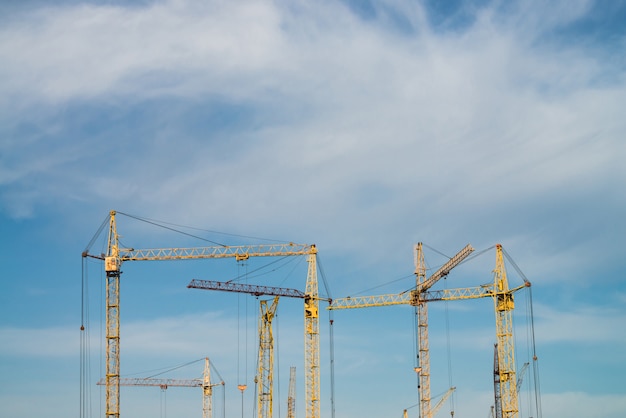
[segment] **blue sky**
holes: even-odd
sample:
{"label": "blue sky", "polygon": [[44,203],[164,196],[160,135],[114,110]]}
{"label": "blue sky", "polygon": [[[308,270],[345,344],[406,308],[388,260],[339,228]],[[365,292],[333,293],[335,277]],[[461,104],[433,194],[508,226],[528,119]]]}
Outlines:
{"label": "blue sky", "polygon": [[[533,308],[544,416],[624,417],[626,403],[623,377],[626,373],[625,195],[626,9],[625,1],[410,1],[236,2],[173,0],[128,2],[70,0],[52,3],[40,1],[2,2],[0,10],[0,200],[3,288],[0,310],[0,416],[16,417],[79,415],[79,349],[81,314],[81,254],[111,209],[160,222],[204,239],[227,244],[278,241],[316,243],[331,296],[401,292],[412,285],[414,243],[428,244],[427,262],[434,268],[469,242],[479,251],[501,243],[533,285]],[[126,263],[122,280],[122,375],[146,373],[210,356],[226,383],[227,416],[241,415],[237,384],[254,376],[257,299],[185,288],[191,278],[226,280],[248,273],[250,281],[303,289],[306,275],[305,259],[265,267],[263,276],[252,274],[268,262]],[[403,409],[416,403],[413,344],[413,314],[409,306],[334,312],[336,411],[338,417],[401,416]],[[487,416],[492,397],[493,313],[489,300],[431,306],[432,394],[444,392],[450,383],[457,387],[453,405],[456,417]],[[276,324],[279,336],[280,416],[285,416],[289,366],[298,366],[298,414],[304,416],[301,301],[282,299]],[[101,388],[94,385],[102,374],[102,266],[92,260],[85,266],[93,416],[103,415]],[[119,226],[124,244],[138,248],[207,245],[202,241],[120,215]],[[476,286],[491,281],[493,249],[456,269],[440,287]],[[152,388],[122,388],[121,415],[140,417],[159,414],[159,391]],[[167,392],[167,414],[201,415],[200,393],[174,387]],[[322,415],[330,417],[328,317],[322,318]],[[516,313],[520,367],[527,357],[526,295],[519,295]],[[181,378],[201,375],[202,364],[177,371]],[[253,391],[244,393],[247,417],[252,411]],[[508,268],[512,285],[522,282],[514,269]],[[105,240],[101,235],[90,249],[100,252]],[[521,416],[535,416],[525,405]]]}

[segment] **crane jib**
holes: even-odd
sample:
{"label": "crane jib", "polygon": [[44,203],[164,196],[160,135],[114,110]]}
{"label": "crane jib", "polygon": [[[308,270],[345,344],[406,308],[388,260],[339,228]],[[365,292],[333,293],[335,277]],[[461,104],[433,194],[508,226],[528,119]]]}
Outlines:
{"label": "crane jib", "polygon": [[286,243],[288,244],[275,244],[243,246],[225,246],[207,247],[177,248],[133,249],[119,249],[119,258],[121,262],[125,261],[174,260],[213,258],[231,258],[246,259],[250,257],[269,257],[292,256],[315,254],[317,251],[315,245]]}

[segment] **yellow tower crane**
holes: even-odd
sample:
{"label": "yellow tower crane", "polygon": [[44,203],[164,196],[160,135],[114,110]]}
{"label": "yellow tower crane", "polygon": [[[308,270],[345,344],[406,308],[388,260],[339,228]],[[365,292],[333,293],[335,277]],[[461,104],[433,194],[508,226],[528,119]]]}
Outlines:
{"label": "yellow tower crane", "polygon": [[[310,342],[308,328],[315,318],[308,316],[306,309],[313,305],[312,296],[296,289],[217,281],[193,279],[186,287],[196,289],[234,292],[251,294],[256,296],[267,295],[275,295],[274,303],[268,308],[267,301],[261,301],[260,307],[259,330],[259,370],[257,378],[258,400],[258,418],[272,418],[273,366],[273,340],[271,324],[275,313],[279,296],[304,299],[305,303],[305,339]],[[315,405],[307,401],[308,412],[313,414]],[[319,300],[327,300],[329,299],[315,297],[315,307]],[[293,377],[295,380],[295,368]],[[318,350],[314,345],[313,349]],[[312,364],[310,361],[305,364]],[[307,353],[311,352],[310,348]],[[307,394],[309,389],[307,386]]]}
{"label": "yellow tower crane", "polygon": [[[530,282],[526,281],[520,286],[513,288],[509,287],[503,256],[502,245],[496,244],[496,265],[493,271],[494,275],[492,284],[475,287],[431,291],[415,294],[416,299],[415,303],[424,303],[442,300],[446,301],[485,298],[489,297],[493,299],[494,303],[497,343],[494,358],[497,363],[497,375],[498,381],[494,382],[494,386],[499,393],[496,394],[496,414],[501,413],[502,418],[517,418],[519,414],[519,406],[515,364],[515,352],[513,330],[514,292],[531,286]],[[502,411],[497,411],[499,406]]]}
{"label": "yellow tower crane", "polygon": [[287,243],[234,246],[221,245],[208,247],[135,249],[120,247],[116,223],[116,211],[110,211],[107,249],[106,254],[92,255],[85,250],[81,256],[104,260],[106,279],[105,291],[106,305],[106,338],[105,413],[106,417],[118,418],[120,414],[119,406],[120,398],[120,287],[121,266],[125,261],[180,260],[231,258],[238,260],[244,260],[250,257],[308,256],[308,269],[304,302],[305,332],[306,413],[306,418],[319,418],[320,413],[319,358],[318,290],[316,257],[317,249],[315,245]]}
{"label": "yellow tower crane", "polygon": [[[160,387],[163,391],[170,387],[201,387],[203,390],[203,418],[212,418],[212,395],[213,387],[225,385],[223,381],[219,383],[211,383],[210,370],[210,362],[208,357],[205,357],[205,363],[203,377],[202,379],[183,379],[161,378],[120,378],[119,383],[120,386],[149,386]],[[106,385],[106,379],[102,378],[96,385]]]}
{"label": "yellow tower crane", "polygon": [[272,321],[275,315],[278,303],[279,296],[275,296],[272,304],[268,307],[268,301],[264,300],[260,300],[259,333],[259,353],[257,382],[258,404],[258,418],[273,418],[273,385],[274,353],[274,341],[272,329]]}
{"label": "yellow tower crane", "polygon": [[428,335],[428,317],[427,304],[422,302],[418,295],[426,291],[440,279],[448,275],[451,270],[459,264],[474,251],[473,247],[469,244],[451,258],[433,274],[427,278],[423,252],[422,243],[418,243],[415,247],[415,267],[416,285],[414,289],[398,294],[389,294],[383,295],[350,297],[334,299],[327,309],[333,310],[398,305],[415,305],[418,323],[418,336],[419,364],[415,369],[419,377],[419,383],[418,387],[420,403],[420,418],[431,418],[435,412],[431,407],[430,380],[430,357]]}

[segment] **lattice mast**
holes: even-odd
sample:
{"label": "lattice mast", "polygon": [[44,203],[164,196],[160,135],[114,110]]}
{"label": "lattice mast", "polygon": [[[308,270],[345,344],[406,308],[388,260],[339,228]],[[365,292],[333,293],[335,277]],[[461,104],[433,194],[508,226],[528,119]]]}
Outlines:
{"label": "lattice mast", "polygon": [[319,301],[317,272],[316,253],[313,253],[308,256],[308,272],[306,286],[306,296],[304,300],[304,309],[305,331],[304,335],[305,341],[305,418],[320,418],[320,378],[319,355]]}
{"label": "lattice mast", "polygon": [[502,418],[501,388],[498,353],[497,344],[495,344],[494,347],[494,401],[493,418]]}
{"label": "lattice mast", "polygon": [[[428,316],[427,303],[416,303],[415,309],[417,317],[418,327],[418,338],[417,342],[418,348],[418,365],[416,370],[418,374],[419,385],[420,417],[432,417],[431,406],[430,377],[430,358],[428,332]],[[424,285],[426,278],[426,270],[422,246],[422,243],[418,243],[415,248],[415,263],[416,289],[420,289]]]}
{"label": "lattice mast", "polygon": [[496,319],[496,330],[500,383],[500,394],[502,406],[502,414],[503,418],[517,418],[519,411],[518,399],[516,385],[516,379],[515,362],[514,358],[515,352],[513,334],[513,320],[512,315],[514,308],[514,303],[513,292],[510,291],[503,258],[502,247],[499,243],[496,247],[496,266],[494,270],[494,304]]}
{"label": "lattice mast", "polygon": [[275,296],[270,307],[267,300],[260,300],[259,331],[259,353],[257,382],[258,404],[258,418],[273,418],[273,379],[274,357],[274,342],[272,328],[272,321],[275,315],[278,303],[279,296]]}
{"label": "lattice mast", "polygon": [[287,406],[287,418],[296,418],[296,404],[295,406],[296,398],[296,367],[291,365],[290,370],[290,374],[288,395]]}
{"label": "lattice mast", "polygon": [[203,418],[212,418],[212,403],[213,385],[211,383],[210,362],[208,357],[206,357],[205,362],[202,385],[203,393]]}
{"label": "lattice mast", "polygon": [[105,384],[105,390],[106,416],[115,418],[119,416],[120,392],[119,393],[120,379],[120,314],[119,310],[120,304],[120,272],[121,263],[119,260],[119,242],[116,225],[115,212],[111,212],[109,227],[107,254],[105,261],[106,283],[105,290],[106,318],[105,322],[106,334]]}

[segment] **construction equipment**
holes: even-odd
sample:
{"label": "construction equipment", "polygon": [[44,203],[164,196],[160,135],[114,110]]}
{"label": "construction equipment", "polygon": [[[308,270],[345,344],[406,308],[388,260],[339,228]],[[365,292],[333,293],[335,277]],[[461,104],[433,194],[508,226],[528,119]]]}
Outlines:
{"label": "construction equipment", "polygon": [[307,295],[304,293],[296,289],[276,287],[230,282],[225,282],[193,279],[186,287],[190,288],[208,290],[226,291],[251,294],[255,296],[270,295],[305,299]]}
{"label": "construction equipment", "polygon": [[[494,399],[495,401],[492,407],[492,418],[502,418],[501,388],[498,355],[497,344],[494,344]],[[516,390],[518,394],[519,393],[523,380],[524,374],[528,367],[530,363],[529,362],[525,362],[520,370],[517,374]]]}
{"label": "construction equipment", "polygon": [[258,407],[258,418],[273,418],[273,377],[274,355],[274,342],[272,328],[272,321],[275,315],[278,303],[279,296],[275,296],[272,304],[269,307],[266,300],[260,301],[259,332],[258,372],[257,379]]}
{"label": "construction equipment", "polygon": [[496,418],[499,413],[497,404],[501,404],[501,417],[506,418],[517,418],[519,414],[519,405],[514,356],[515,352],[514,345],[512,315],[514,308],[514,292],[532,285],[526,279],[523,284],[514,288],[509,287],[503,256],[503,250],[501,244],[496,244],[496,265],[493,271],[494,275],[493,283],[476,287],[440,290],[423,292],[415,295],[418,299],[415,303],[422,303],[445,300],[445,301],[471,299],[490,297],[493,298],[496,322],[496,336],[497,342],[494,357],[497,362],[497,382],[494,382],[499,395],[496,393]]}
{"label": "construction equipment", "polygon": [[430,357],[428,337],[428,319],[427,304],[423,302],[419,295],[426,291],[439,280],[448,275],[450,271],[471,254],[474,250],[470,244],[467,245],[433,274],[427,278],[423,252],[422,243],[418,243],[415,247],[415,268],[416,283],[415,288],[399,294],[389,294],[383,295],[350,297],[334,299],[327,309],[333,310],[384,306],[399,305],[410,305],[415,306],[418,323],[418,339],[419,363],[415,370],[419,376],[419,383],[418,387],[420,403],[420,418],[431,418],[434,414],[431,404],[430,385]]}
{"label": "construction equipment", "polygon": [[[431,410],[432,415],[435,415],[442,406],[444,403],[451,395],[456,389],[456,387],[450,387],[441,397],[441,398],[435,405]],[[410,409],[414,407],[419,405],[420,404],[416,404],[403,410],[403,416],[404,418],[408,418],[408,409]]]}
{"label": "construction equipment", "polygon": [[116,211],[110,211],[107,248],[106,254],[92,255],[85,250],[81,256],[104,260],[106,279],[105,293],[106,297],[106,397],[106,417],[118,418],[120,414],[119,407],[120,397],[119,393],[120,377],[120,280],[122,263],[129,261],[187,260],[226,258],[234,258],[238,261],[253,257],[308,256],[308,268],[304,301],[305,331],[306,414],[306,418],[320,418],[319,356],[318,291],[316,256],[318,248],[314,245],[287,243],[279,244],[266,244],[235,246],[220,246],[185,248],[165,248],[143,249],[121,248],[116,223]]}
{"label": "construction equipment", "polygon": [[[319,343],[317,339],[318,334],[309,331],[313,329],[317,330],[317,305],[319,300],[329,300],[324,298],[313,297],[311,293],[305,293],[295,289],[228,282],[193,279],[187,286],[188,288],[245,293],[257,296],[266,295],[275,295],[276,304],[279,296],[304,299],[305,307],[305,343],[309,343],[310,347],[306,348],[307,360],[307,365],[319,364],[319,355],[318,351]],[[261,304],[259,328],[267,334],[260,336],[259,369],[258,393],[259,413],[268,414],[268,403],[271,405],[271,385],[273,371],[271,367],[261,364],[261,359],[270,355],[267,350],[262,353],[261,348],[262,338],[268,338],[267,333],[271,333],[271,320],[275,312],[271,312],[271,316],[267,316],[267,306],[265,312]],[[307,402],[308,414],[319,413],[319,407],[318,402]],[[307,382],[319,382],[319,369],[316,373],[309,373],[315,375],[317,380],[308,380]],[[319,393],[316,398],[312,398],[313,394],[309,394],[309,399],[319,399]],[[269,415],[262,415],[271,417],[271,406],[269,408]],[[309,264],[309,275],[311,275],[311,264]],[[307,394],[310,389],[307,385]],[[262,394],[269,393],[269,396]],[[263,373],[260,372],[263,367]],[[319,384],[317,387],[319,392]]]}
{"label": "construction equipment", "polygon": [[288,395],[287,406],[287,418],[296,418],[296,409],[295,405],[296,397],[296,367],[292,366],[290,368],[290,374]]}
{"label": "construction equipment", "polygon": [[523,380],[524,374],[529,366],[530,364],[529,362],[525,362],[522,367],[520,371],[516,374],[518,374],[518,376],[516,384],[516,389],[518,393],[519,393]]}
{"label": "construction equipment", "polygon": [[494,373],[493,371],[494,379],[494,401],[493,412],[494,418],[502,418],[502,409],[501,390],[501,386],[499,366],[499,357],[498,353],[497,344],[494,344]]}
{"label": "construction equipment", "polygon": [[[202,379],[184,379],[162,378],[119,378],[119,386],[151,386],[160,387],[163,391],[170,387],[201,387],[203,390],[203,418],[212,418],[212,395],[213,387],[220,386],[224,386],[224,382],[215,383],[211,383],[210,368],[210,362],[208,357],[205,357],[205,363],[203,377]],[[106,385],[106,379],[101,379],[96,385]]]}

